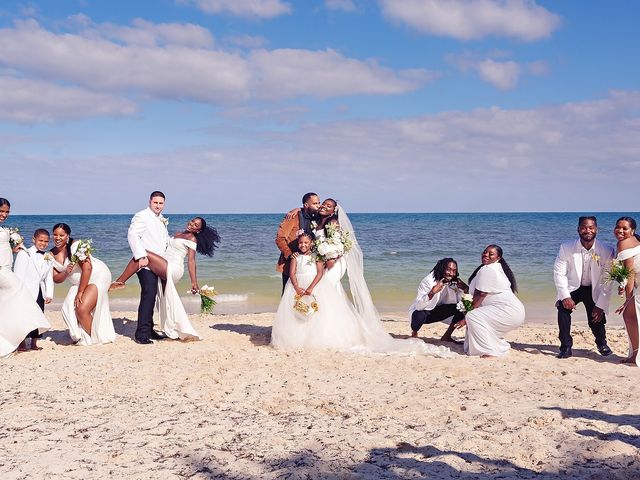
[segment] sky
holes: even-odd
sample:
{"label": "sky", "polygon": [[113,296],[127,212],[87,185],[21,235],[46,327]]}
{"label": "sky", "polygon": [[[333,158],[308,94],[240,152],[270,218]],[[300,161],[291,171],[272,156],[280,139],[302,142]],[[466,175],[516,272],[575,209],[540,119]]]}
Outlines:
{"label": "sky", "polygon": [[11,200],[13,214],[131,213],[144,208],[153,189],[166,193],[168,213],[281,213],[299,205],[303,194],[310,191],[336,199],[350,212],[637,211],[640,162],[640,3],[635,0],[568,1],[498,0],[58,0],[25,1],[3,0],[0,4],[0,196]]}

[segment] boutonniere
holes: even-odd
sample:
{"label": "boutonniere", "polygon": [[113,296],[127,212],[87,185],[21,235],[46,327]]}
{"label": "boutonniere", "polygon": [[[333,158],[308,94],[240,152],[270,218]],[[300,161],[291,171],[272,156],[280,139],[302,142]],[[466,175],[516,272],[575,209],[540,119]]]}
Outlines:
{"label": "boutonniere", "polygon": [[311,221],[310,225],[312,230],[316,230],[318,226],[318,223],[315,221]]}
{"label": "boutonniere", "polygon": [[592,260],[596,261],[597,264],[600,265],[600,256],[598,255],[595,252],[591,254]]}
{"label": "boutonniere", "polygon": [[46,252],[43,256],[43,260],[46,262],[51,262],[53,259],[53,257],[50,252]]}
{"label": "boutonniere", "polygon": [[159,218],[161,222],[162,222],[165,227],[168,227],[169,221],[169,219],[167,217],[161,216]]}

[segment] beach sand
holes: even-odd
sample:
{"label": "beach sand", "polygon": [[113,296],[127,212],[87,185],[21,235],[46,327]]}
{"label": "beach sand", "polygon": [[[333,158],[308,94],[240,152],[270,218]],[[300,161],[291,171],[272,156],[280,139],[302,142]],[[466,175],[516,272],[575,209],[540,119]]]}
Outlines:
{"label": "beach sand", "polygon": [[[0,361],[0,479],[52,478],[77,479],[110,478],[169,479],[194,478],[272,479],[277,478],[404,479],[408,478],[459,479],[523,478],[622,479],[640,478],[640,414],[638,402],[640,370],[617,363],[627,352],[626,334],[621,326],[609,327],[609,342],[616,355],[604,359],[595,352],[592,336],[580,314],[574,326],[574,358],[556,360],[557,332],[555,326],[531,322],[508,337],[514,349],[503,359],[370,356],[323,351],[277,352],[268,345],[273,313],[238,315],[192,315],[193,323],[205,339],[191,344],[165,340],[146,347],[132,342],[135,313],[119,311],[113,315],[118,336],[116,344],[90,347],[70,346],[59,312],[47,312],[54,328],[41,343],[43,351],[22,353]],[[393,334],[405,336],[409,328],[404,314],[384,315],[386,329]],[[445,324],[425,326],[420,334],[430,342],[437,343]]]}

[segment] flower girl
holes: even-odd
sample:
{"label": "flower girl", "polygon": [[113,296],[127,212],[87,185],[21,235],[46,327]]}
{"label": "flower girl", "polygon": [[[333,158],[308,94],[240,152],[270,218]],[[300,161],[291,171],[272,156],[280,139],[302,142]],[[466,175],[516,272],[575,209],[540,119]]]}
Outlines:
{"label": "flower girl", "polygon": [[[272,330],[271,344],[278,349],[294,349],[304,346],[311,317],[315,314],[318,304],[313,293],[316,286],[322,278],[324,271],[324,263],[316,259],[315,255],[311,251],[313,241],[310,235],[304,233],[298,237],[298,245],[299,253],[290,264],[289,281],[286,286],[278,308]],[[304,303],[308,299],[310,303]]]}

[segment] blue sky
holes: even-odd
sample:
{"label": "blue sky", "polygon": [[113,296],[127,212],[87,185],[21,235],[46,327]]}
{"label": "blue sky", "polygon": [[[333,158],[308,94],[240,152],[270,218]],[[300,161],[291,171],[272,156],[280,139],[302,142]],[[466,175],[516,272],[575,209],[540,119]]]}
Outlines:
{"label": "blue sky", "polygon": [[0,194],[11,200],[13,213],[128,213],[143,207],[151,190],[165,190],[168,212],[283,212],[296,205],[307,190],[338,199],[349,211],[577,211],[636,210],[640,160],[640,35],[637,28],[640,6],[636,0],[560,2],[521,0],[186,0],[126,1],[58,0],[29,2],[5,0],[0,6]]}

